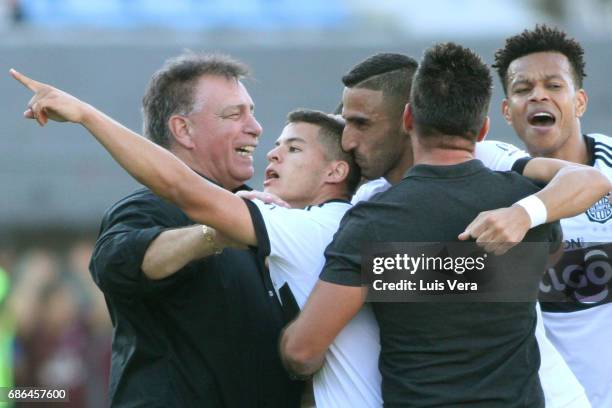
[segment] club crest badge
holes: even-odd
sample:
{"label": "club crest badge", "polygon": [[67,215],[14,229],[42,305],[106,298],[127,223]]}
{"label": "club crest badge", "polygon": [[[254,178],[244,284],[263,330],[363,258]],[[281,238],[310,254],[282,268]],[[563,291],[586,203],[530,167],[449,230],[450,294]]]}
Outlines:
{"label": "club crest badge", "polygon": [[590,221],[601,223],[605,223],[612,218],[612,205],[607,197],[603,197],[602,199],[597,202],[590,208],[585,212]]}

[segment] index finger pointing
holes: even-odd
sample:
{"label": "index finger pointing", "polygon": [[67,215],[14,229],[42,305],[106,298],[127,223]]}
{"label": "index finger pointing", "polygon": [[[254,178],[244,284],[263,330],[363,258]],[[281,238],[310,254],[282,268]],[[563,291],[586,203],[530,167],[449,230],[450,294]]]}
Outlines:
{"label": "index finger pointing", "polygon": [[10,69],[10,74],[18,81],[30,90],[34,92],[37,92],[43,85],[43,84],[22,74],[14,69]]}

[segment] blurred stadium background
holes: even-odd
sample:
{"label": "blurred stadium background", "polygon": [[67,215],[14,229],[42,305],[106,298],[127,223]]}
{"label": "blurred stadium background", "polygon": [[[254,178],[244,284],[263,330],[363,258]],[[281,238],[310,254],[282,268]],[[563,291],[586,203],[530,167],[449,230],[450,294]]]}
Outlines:
{"label": "blurred stadium background", "polygon": [[[0,209],[0,386],[36,386],[69,388],[72,402],[60,406],[83,407],[106,406],[105,394],[109,364],[111,328],[103,298],[91,280],[86,266],[104,209],[138,187],[80,127],[51,124],[44,130],[20,117],[31,95],[7,74],[11,67],[77,95],[137,131],[141,129],[140,100],[147,81],[164,60],[186,49],[227,52],[252,66],[254,78],[246,84],[256,103],[256,116],[265,129],[256,156],[256,176],[250,185],[260,189],[266,154],[283,127],[285,114],[298,106],[332,111],[339,102],[342,89],[340,76],[359,60],[379,51],[403,52],[418,58],[423,49],[435,42],[452,40],[474,48],[489,62],[505,37],[542,22],[561,26],[585,45],[588,77],[584,85],[590,97],[589,110],[583,121],[583,131],[609,133],[612,86],[609,76],[609,63],[612,59],[612,0],[501,0],[492,2],[485,0],[315,0],[301,2],[290,0],[0,0],[0,181],[2,195]],[[491,111],[492,127],[489,137],[520,144],[498,113],[502,94],[497,79]]]}

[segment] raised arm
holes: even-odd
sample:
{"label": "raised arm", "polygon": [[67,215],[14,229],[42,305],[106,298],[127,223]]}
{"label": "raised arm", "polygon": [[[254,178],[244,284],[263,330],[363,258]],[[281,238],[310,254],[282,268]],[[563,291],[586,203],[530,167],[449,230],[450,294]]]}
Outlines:
{"label": "raised arm", "polygon": [[11,75],[34,93],[24,114],[26,118],[35,119],[42,127],[50,120],[61,122],[67,121],[81,124],[101,143],[117,162],[137,180],[148,187],[156,194],[176,204],[194,221],[211,226],[234,241],[248,245],[256,245],[256,238],[249,211],[243,200],[231,193],[207,181],[194,172],[169,151],[153,143],[125,127],[91,106],[66,93],[51,86],[41,83],[11,69]]}
{"label": "raised arm", "polygon": [[[550,222],[574,216],[582,213],[612,190],[612,184],[608,178],[598,170],[592,167],[549,158],[533,158],[525,165],[522,175],[540,182],[548,183],[545,187],[534,195],[543,205],[545,212],[539,212],[547,217],[541,221]],[[463,233],[458,236],[462,240],[473,238],[484,247],[487,251],[502,254],[522,240],[529,229],[534,226],[532,218],[524,206],[515,203],[513,206],[481,213],[468,225]]]}

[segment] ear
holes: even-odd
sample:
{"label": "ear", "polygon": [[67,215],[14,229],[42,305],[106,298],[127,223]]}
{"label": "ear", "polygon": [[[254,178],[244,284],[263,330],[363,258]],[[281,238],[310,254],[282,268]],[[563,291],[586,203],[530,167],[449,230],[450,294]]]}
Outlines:
{"label": "ear", "polygon": [[508,98],[504,98],[502,102],[501,111],[502,109],[502,114],[506,121],[509,125],[512,125],[511,118],[511,109],[508,100]]}
{"label": "ear", "polygon": [[403,119],[403,129],[406,133],[410,133],[412,131],[413,127],[413,115],[412,108],[409,102],[405,106],[402,119]]}
{"label": "ear", "polygon": [[174,138],[174,141],[183,147],[187,149],[192,149],[195,145],[192,139],[191,134],[191,125],[188,118],[184,116],[180,115],[172,115],[168,121],[168,127]]}
{"label": "ear", "polygon": [[342,160],[335,160],[331,162],[325,178],[325,182],[332,184],[337,184],[341,183],[346,180],[349,174],[350,168],[347,162]]}
{"label": "ear", "polygon": [[486,137],[490,128],[490,120],[489,116],[487,116],[481,128],[477,137],[477,142],[479,142],[483,141]]}
{"label": "ear", "polygon": [[585,90],[581,89],[576,92],[576,114],[578,118],[582,117],[585,112],[586,112],[588,103],[588,96]]}

